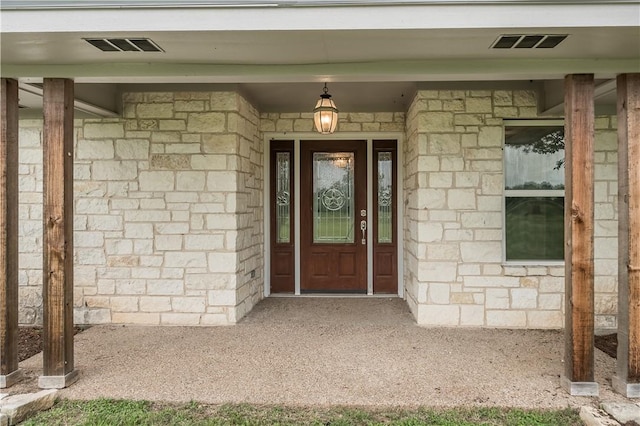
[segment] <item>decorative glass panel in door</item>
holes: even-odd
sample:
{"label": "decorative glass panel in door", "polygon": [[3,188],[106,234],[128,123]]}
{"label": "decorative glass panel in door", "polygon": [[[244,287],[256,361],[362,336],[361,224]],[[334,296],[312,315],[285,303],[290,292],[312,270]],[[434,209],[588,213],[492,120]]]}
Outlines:
{"label": "decorative glass panel in door", "polygon": [[393,182],[392,152],[385,152],[378,152],[377,165],[378,173],[378,189],[377,193],[378,201],[378,218],[377,222],[378,230],[378,234],[377,243],[392,243],[393,224],[393,217],[392,200],[394,195],[392,182]]}
{"label": "decorative glass panel in door", "polygon": [[276,167],[277,171],[276,182],[276,243],[290,243],[290,201],[291,197],[290,172],[290,152],[278,152],[276,155]]}
{"label": "decorative glass panel in door", "polygon": [[315,152],[313,158],[313,243],[354,243],[354,238],[354,153],[344,152],[331,153],[325,152]]}

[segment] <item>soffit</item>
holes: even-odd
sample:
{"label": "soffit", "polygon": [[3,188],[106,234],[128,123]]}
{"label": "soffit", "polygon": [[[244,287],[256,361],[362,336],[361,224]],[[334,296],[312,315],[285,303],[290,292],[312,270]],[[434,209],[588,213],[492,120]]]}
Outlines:
{"label": "soffit", "polygon": [[[39,82],[44,77],[67,77],[86,84],[84,94],[105,93],[101,98],[111,100],[132,84],[190,84],[201,85],[239,84],[243,93],[265,111],[304,111],[315,101],[324,82],[329,82],[330,91],[343,111],[402,111],[418,86],[434,82],[491,82],[493,86],[513,81],[525,87],[528,83],[562,79],[567,73],[595,73],[597,78],[609,79],[622,72],[640,72],[640,2],[623,2],[609,7],[591,2],[587,5],[559,3],[550,5],[496,4],[480,6],[465,2],[454,6],[433,1],[429,6],[367,7],[261,8],[212,10],[207,8],[43,11],[2,10],[1,60],[3,77],[16,77],[25,82]],[[568,38],[554,49],[489,49],[500,34],[569,34]],[[82,40],[90,37],[148,37],[165,50],[160,53],[136,52],[103,52]],[[99,84],[93,92],[88,84]]]}
{"label": "soffit", "polygon": [[[166,63],[240,65],[308,65],[319,64],[430,60],[468,60],[619,59],[638,58],[640,50],[640,27],[594,28],[563,28],[550,29],[532,28],[521,28],[516,31],[509,28],[481,29],[407,30],[261,31],[161,32],[125,32],[41,33],[2,34],[2,64],[34,65],[140,63]],[[554,49],[489,49],[493,42],[502,34],[569,34],[568,38]],[[82,39],[94,38],[143,37],[153,39],[165,52],[102,52]]]}

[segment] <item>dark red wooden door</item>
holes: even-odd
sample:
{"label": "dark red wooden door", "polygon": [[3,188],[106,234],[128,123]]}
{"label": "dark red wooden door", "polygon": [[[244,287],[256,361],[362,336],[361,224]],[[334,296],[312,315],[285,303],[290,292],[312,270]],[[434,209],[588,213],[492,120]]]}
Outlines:
{"label": "dark red wooden door", "polygon": [[301,141],[301,209],[300,213],[301,235],[301,292],[340,292],[367,293],[367,238],[366,225],[367,221],[366,198],[367,185],[366,178],[366,141]]}

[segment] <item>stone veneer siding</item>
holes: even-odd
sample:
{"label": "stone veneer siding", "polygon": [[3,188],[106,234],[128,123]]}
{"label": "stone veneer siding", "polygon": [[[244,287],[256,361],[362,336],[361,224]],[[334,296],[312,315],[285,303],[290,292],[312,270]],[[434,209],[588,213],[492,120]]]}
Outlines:
{"label": "stone veneer siding", "polygon": [[[505,264],[502,259],[504,178],[502,149],[504,137],[503,119],[529,119],[538,118],[536,94],[530,91],[452,91],[419,91],[407,113],[406,138],[404,149],[405,230],[405,285],[407,302],[420,325],[550,328],[563,328],[564,266],[530,265]],[[617,236],[616,203],[617,186],[615,118],[601,117],[596,119],[595,158],[595,250],[596,328],[616,327]]]}
{"label": "stone veneer siding", "polygon": [[[239,95],[228,92],[183,93],[125,93],[123,119],[76,120],[75,201],[75,322],[80,323],[195,324],[227,324],[237,322],[263,295],[263,167],[262,132],[313,132],[312,113],[264,113],[260,114]],[[405,298],[420,325],[556,328],[563,327],[564,267],[506,265],[502,262],[503,118],[538,118],[535,93],[526,91],[419,91],[407,113],[341,113],[338,132],[405,132],[404,149],[404,274]],[[617,150],[615,117],[596,118],[595,191],[596,327],[615,328],[617,305]],[[21,120],[20,131],[20,323],[42,323],[42,120]]]}
{"label": "stone veneer siding", "polygon": [[[113,323],[207,325],[234,323],[253,307],[263,295],[263,205],[263,162],[262,141],[258,135],[258,112],[240,96],[231,92],[189,92],[185,93],[128,93],[124,95],[123,119],[88,119],[75,121],[75,283],[74,299],[76,323]],[[20,323],[41,323],[42,310],[42,120],[20,122]]]}
{"label": "stone veneer siding", "polygon": [[[399,113],[386,112],[378,113],[348,113],[340,112],[336,132],[364,132],[368,133],[383,132],[404,132],[405,120],[405,113]],[[260,132],[279,132],[283,133],[296,132],[314,132],[313,113],[263,113],[260,117]]]}

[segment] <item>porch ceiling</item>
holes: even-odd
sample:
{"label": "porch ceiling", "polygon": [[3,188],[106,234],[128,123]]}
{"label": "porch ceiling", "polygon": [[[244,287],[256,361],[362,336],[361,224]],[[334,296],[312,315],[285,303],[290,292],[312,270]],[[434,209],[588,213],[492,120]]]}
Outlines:
{"label": "porch ceiling", "polygon": [[[579,3],[491,5],[483,1],[484,7],[442,2],[411,6],[247,8],[128,9],[38,10],[2,9],[1,76],[19,78],[23,84],[40,82],[43,76],[75,78],[77,98],[114,112],[119,109],[119,93],[130,90],[167,90],[174,86],[192,90],[223,90],[236,87],[262,111],[306,111],[311,109],[325,81],[339,108],[344,111],[404,111],[417,88],[442,87],[470,87],[468,82],[480,82],[487,87],[529,87],[546,93],[547,109],[557,106],[563,86],[552,83],[570,73],[593,73],[604,82],[622,72],[640,72],[640,2],[614,2],[605,10],[600,2]],[[568,38],[554,49],[490,49],[491,44],[502,34],[567,34]],[[157,43],[165,52],[102,52],[82,39],[147,37]],[[24,107],[38,109],[38,97],[21,92],[21,102]],[[609,91],[601,93],[597,105],[609,105],[616,97],[609,94],[616,87],[609,85]]]}

